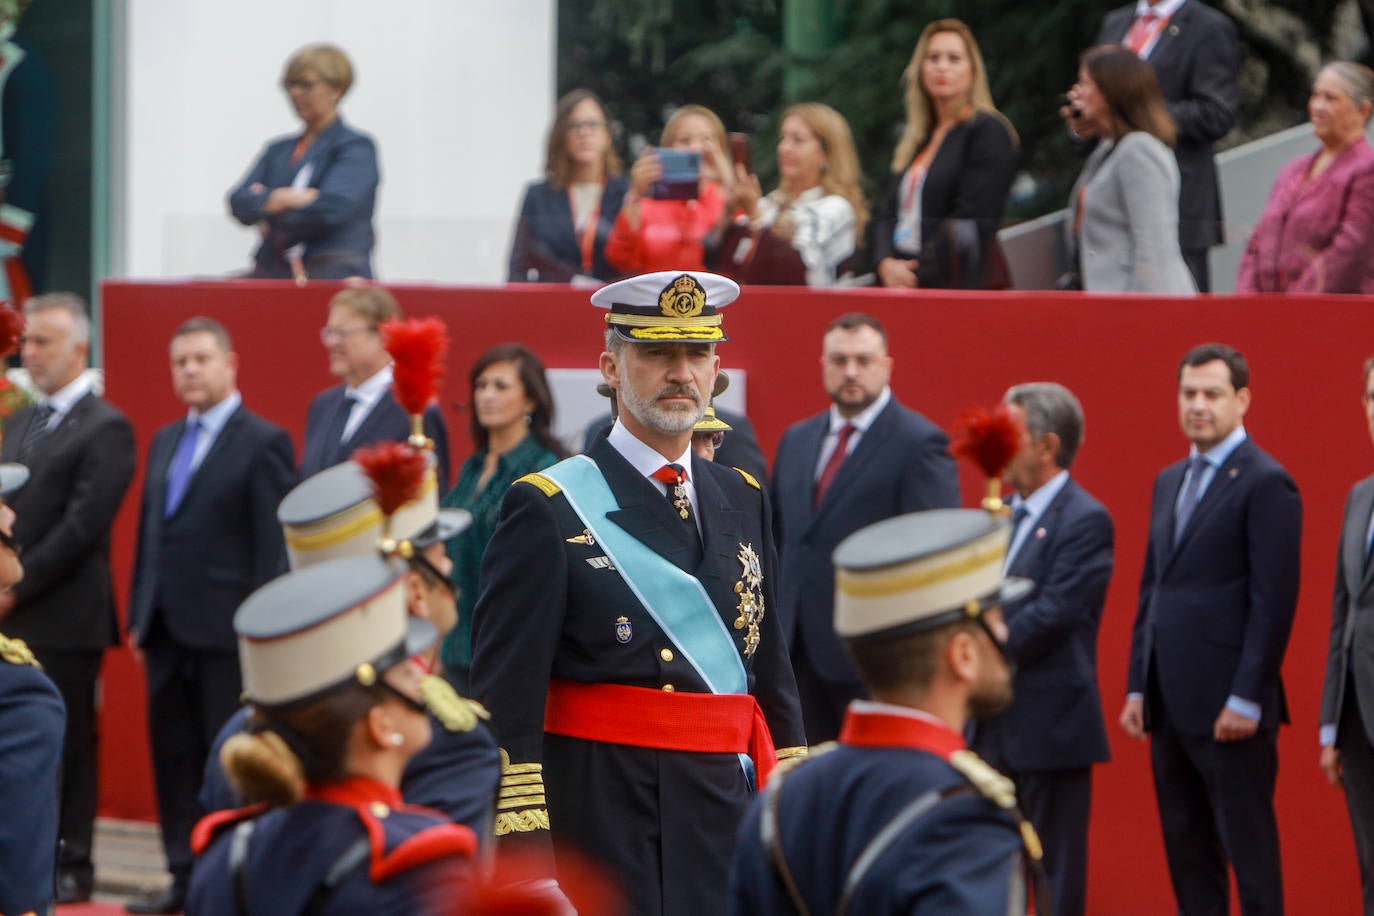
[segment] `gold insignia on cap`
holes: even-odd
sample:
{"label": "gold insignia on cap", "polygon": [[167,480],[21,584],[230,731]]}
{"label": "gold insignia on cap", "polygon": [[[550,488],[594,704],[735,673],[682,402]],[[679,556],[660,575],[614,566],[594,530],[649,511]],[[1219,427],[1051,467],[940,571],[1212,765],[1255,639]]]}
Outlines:
{"label": "gold insignia on cap", "polygon": [[372,665],[368,663],[363,663],[358,666],[355,673],[357,681],[364,687],[371,687],[376,681],[376,672]]}
{"label": "gold insignia on cap", "polygon": [[689,274],[682,274],[661,291],[658,305],[665,316],[676,319],[694,317],[700,315],[706,303],[706,293],[701,284]]}

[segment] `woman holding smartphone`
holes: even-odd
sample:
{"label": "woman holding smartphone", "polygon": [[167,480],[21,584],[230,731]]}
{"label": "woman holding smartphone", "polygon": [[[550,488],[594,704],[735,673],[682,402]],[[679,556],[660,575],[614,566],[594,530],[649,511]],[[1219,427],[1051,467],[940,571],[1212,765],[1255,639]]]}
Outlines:
{"label": "woman holding smartphone", "polygon": [[[630,169],[630,186],[606,245],[606,258],[616,270],[629,274],[672,269],[705,270],[703,240],[720,218],[734,177],[724,125],[715,113],[700,105],[688,104],[677,109],[664,126],[659,148],[647,147]],[[693,188],[665,181],[664,153],[670,151],[690,154],[699,161],[699,171]]]}

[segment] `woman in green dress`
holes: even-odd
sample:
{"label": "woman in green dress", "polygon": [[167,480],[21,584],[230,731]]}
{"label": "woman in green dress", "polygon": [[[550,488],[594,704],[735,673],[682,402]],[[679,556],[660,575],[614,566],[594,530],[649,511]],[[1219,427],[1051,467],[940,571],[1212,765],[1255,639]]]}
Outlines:
{"label": "woman in green dress", "polygon": [[474,519],[468,529],[447,543],[458,591],[459,622],[443,641],[442,656],[446,677],[461,691],[466,692],[471,661],[471,614],[479,593],[479,572],[482,555],[496,526],[502,500],[509,485],[526,474],[545,469],[566,456],[565,448],[552,436],[553,402],[542,361],[532,350],[520,344],[508,343],[489,348],[476,362],[470,372],[471,433],[476,449],[462,466],[456,486],[442,499],[442,506],[467,509]]}

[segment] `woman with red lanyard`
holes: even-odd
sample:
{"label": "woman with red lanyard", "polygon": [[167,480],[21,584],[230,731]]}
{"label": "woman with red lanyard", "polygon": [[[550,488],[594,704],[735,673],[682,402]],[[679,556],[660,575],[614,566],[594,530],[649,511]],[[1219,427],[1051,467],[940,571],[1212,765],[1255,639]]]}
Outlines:
{"label": "woman with red lanyard", "polygon": [[701,105],[685,105],[675,111],[663,129],[659,148],[688,151],[700,155],[699,179],[691,199],[659,198],[655,196],[665,173],[657,151],[649,146],[635,162],[630,171],[630,187],[606,246],[606,256],[613,267],[628,274],[672,269],[705,270],[703,240],[722,216],[728,189],[734,180],[733,164],[728,153],[726,131],[719,117]]}
{"label": "woman with red lanyard", "polygon": [[599,98],[589,90],[577,89],[559,99],[548,138],[544,180],[527,185],[509,256],[508,282],[598,283],[615,279],[620,275],[605,259],[605,245],[628,187],[619,158],[613,150],[609,119]]}
{"label": "woman with red lanyard", "polygon": [[923,30],[903,78],[907,116],[904,130],[895,150],[887,189],[874,211],[873,250],[880,283],[891,288],[1005,288],[1007,274],[996,241],[1017,163],[1017,136],[1011,124],[993,105],[982,55],[969,28],[956,18],[934,21]]}

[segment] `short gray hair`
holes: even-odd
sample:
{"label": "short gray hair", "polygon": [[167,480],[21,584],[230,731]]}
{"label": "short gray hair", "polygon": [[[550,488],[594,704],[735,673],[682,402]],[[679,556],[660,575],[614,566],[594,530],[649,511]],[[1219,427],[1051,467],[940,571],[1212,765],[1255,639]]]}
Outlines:
{"label": "short gray hair", "polygon": [[1025,412],[1027,429],[1033,441],[1053,432],[1060,440],[1055,462],[1062,470],[1070,467],[1083,440],[1085,425],[1084,415],[1079,401],[1066,387],[1054,382],[1034,382],[1014,386],[1005,393],[1004,402],[1020,407]]}
{"label": "short gray hair", "polygon": [[1347,94],[1358,107],[1366,102],[1374,103],[1374,71],[1368,67],[1357,63],[1346,61],[1337,61],[1326,64],[1321,72],[1330,72],[1338,78]]}
{"label": "short gray hair", "polygon": [[72,339],[74,343],[90,343],[91,325],[84,299],[75,293],[67,292],[55,292],[32,297],[25,302],[23,311],[26,318],[45,311],[58,310],[67,312],[71,317],[73,326]]}

